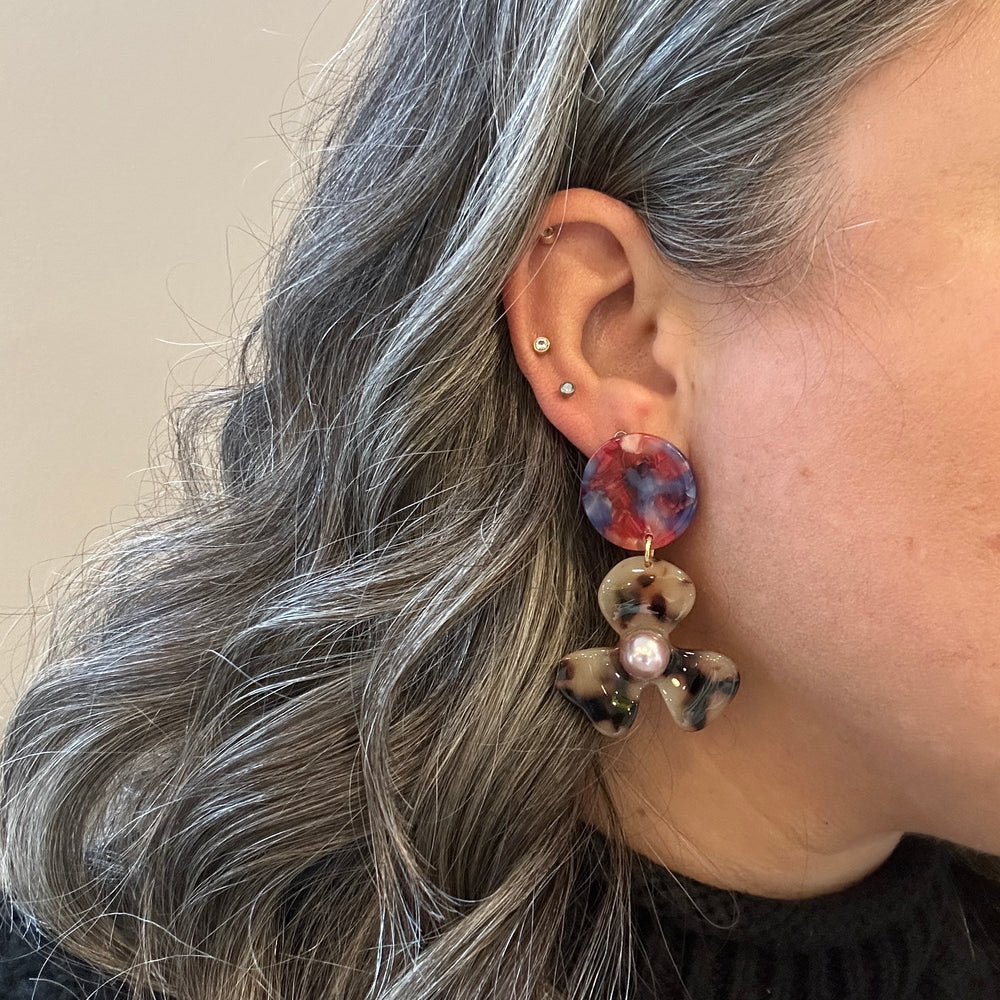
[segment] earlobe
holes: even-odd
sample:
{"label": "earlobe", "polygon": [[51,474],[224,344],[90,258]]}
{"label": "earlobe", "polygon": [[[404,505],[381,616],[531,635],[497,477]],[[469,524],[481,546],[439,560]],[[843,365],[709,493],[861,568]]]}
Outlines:
{"label": "earlobe", "polygon": [[640,431],[671,439],[683,448],[685,437],[677,390],[693,338],[684,326],[685,311],[676,308],[670,274],[641,219],[622,203],[593,190],[572,189],[552,195],[527,249],[504,285],[504,306],[515,357],[546,417],[583,452],[589,455],[619,430]]}

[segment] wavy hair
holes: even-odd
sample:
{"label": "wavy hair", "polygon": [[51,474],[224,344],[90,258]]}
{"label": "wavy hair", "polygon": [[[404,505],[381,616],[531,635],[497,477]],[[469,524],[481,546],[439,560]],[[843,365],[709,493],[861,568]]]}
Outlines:
{"label": "wavy hair", "polygon": [[567,650],[603,642],[607,631],[590,595],[617,554],[583,524],[577,497],[581,458],[543,418],[513,360],[498,296],[548,196],[566,186],[593,187],[628,204],[643,218],[664,258],[704,279],[748,284],[772,280],[806,260],[823,193],[823,162],[833,115],[846,86],[934,19],[949,0],[402,0],[388,4],[350,86],[325,118],[309,195],[274,260],[273,278],[228,387],[193,400],[175,414],[180,504],[88,561],[74,596],[59,606],[42,661],[10,722],[2,758],[2,880],[19,906],[74,953],[146,991],[186,1000],[399,1000],[626,996],[631,982],[628,852],[581,821],[585,797],[603,796],[597,734],[551,690],[552,667]]}

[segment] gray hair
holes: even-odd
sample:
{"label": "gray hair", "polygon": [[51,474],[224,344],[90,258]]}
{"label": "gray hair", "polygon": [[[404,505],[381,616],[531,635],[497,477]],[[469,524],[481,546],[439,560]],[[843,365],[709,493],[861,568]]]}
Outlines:
{"label": "gray hair", "polygon": [[513,360],[498,295],[549,195],[565,186],[593,187],[627,203],[643,218],[665,258],[708,280],[754,283],[778,277],[806,257],[822,197],[824,150],[837,99],[854,79],[929,23],[951,0],[403,0],[388,9],[348,92],[329,114],[310,196],[276,257],[273,281],[229,388],[188,403],[175,417],[181,504],[89,561],[76,596],[57,611],[44,660],[9,725],[2,763],[2,884],[22,908],[79,956],[177,1000],[405,1000],[623,996],[630,983],[628,852],[582,823],[582,799],[604,795],[598,753],[602,738],[552,690],[552,669],[564,653],[608,638],[592,594],[618,554],[583,523],[577,496],[581,458],[543,418]]}

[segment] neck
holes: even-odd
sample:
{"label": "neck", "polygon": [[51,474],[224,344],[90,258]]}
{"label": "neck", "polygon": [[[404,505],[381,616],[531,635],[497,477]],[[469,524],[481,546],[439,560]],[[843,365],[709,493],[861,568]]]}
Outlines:
{"label": "neck", "polygon": [[[858,882],[881,865],[896,847],[903,833],[893,822],[885,789],[877,786],[856,745],[838,738],[827,721],[807,719],[760,683],[745,688],[723,715],[699,734],[678,730],[654,692],[646,692],[635,729],[625,740],[610,745],[604,756],[605,777],[627,846],[658,864],[709,885],[776,899],[800,899],[834,892]],[[609,818],[595,810],[590,822],[608,835],[612,832]]]}

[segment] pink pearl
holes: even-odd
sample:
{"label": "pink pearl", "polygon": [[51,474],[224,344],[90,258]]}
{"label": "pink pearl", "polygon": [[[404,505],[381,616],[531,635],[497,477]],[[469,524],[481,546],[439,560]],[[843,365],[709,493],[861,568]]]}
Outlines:
{"label": "pink pearl", "polygon": [[671,648],[666,638],[656,633],[647,631],[636,631],[624,638],[619,645],[619,658],[622,666],[631,677],[637,680],[651,680],[663,674],[669,660]]}

